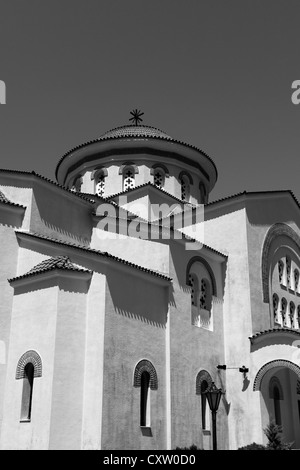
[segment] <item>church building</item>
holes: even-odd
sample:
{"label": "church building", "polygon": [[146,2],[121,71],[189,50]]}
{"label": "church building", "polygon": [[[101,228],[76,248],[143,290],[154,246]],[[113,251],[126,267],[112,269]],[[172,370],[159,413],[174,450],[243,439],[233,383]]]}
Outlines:
{"label": "church building", "polygon": [[264,429],[271,420],[282,426],[284,439],[300,449],[300,211],[298,202],[291,191],[244,192],[210,202],[210,194],[218,179],[217,166],[206,153],[155,128],[141,124],[141,112],[134,110],[130,124],[106,132],[94,140],[77,146],[63,155],[56,166],[56,182],[36,173],[6,169],[0,170],[0,294],[0,449],[42,449],[164,450],[193,446],[208,450],[213,448],[213,425],[207,395],[213,383],[222,392],[216,423],[218,449],[234,450],[253,442],[266,443]]}

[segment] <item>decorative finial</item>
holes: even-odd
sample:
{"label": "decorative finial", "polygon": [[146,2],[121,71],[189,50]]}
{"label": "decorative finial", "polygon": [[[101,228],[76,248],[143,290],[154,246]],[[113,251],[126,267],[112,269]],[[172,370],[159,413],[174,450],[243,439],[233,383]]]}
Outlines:
{"label": "decorative finial", "polygon": [[130,121],[134,121],[134,124],[137,125],[144,120],[140,118],[144,113],[137,109],[134,110],[129,113],[134,117],[132,117],[128,120]]}

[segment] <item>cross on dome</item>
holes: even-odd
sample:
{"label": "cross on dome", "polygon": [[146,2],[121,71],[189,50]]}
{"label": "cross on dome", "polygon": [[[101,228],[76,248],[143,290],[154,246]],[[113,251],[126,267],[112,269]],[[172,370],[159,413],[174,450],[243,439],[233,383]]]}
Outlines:
{"label": "cross on dome", "polygon": [[137,109],[134,110],[129,113],[134,117],[129,118],[129,121],[134,121],[134,123],[136,126],[141,122],[144,120],[140,117],[145,114],[144,113]]}

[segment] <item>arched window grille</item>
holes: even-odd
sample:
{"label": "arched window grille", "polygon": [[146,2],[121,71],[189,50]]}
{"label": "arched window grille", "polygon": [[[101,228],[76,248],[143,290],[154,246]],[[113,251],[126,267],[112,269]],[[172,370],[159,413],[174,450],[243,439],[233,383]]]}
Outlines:
{"label": "arched window grille", "polygon": [[286,260],[286,272],[287,286],[291,287],[291,260],[287,255]]}
{"label": "arched window grille", "polygon": [[291,328],[294,328],[294,318],[295,308],[295,304],[291,301],[289,305],[289,312],[290,322]]}
{"label": "arched window grille", "polygon": [[300,305],[298,305],[297,308],[297,317],[298,327],[300,330]]}
{"label": "arched window grille", "polygon": [[211,310],[212,298],[210,284],[208,280],[203,278],[201,280],[200,291],[200,295],[199,302],[200,308],[210,311]]}
{"label": "arched window grille", "polygon": [[101,173],[100,171],[95,179],[95,193],[99,196],[103,196],[105,191],[105,179],[106,177],[104,172],[102,170]]}
{"label": "arched window grille", "polygon": [[282,260],[279,260],[278,263],[278,267],[279,283],[282,284],[283,282],[284,268],[284,264]]}
{"label": "arched window grille", "polygon": [[279,298],[277,294],[273,294],[273,318],[275,323],[279,322],[278,321],[278,312],[279,302]]}
{"label": "arched window grille", "polygon": [[286,324],[286,316],[287,304],[287,300],[283,297],[281,300],[281,312],[282,320],[284,327]]}
{"label": "arched window grille", "polygon": [[189,284],[191,287],[191,302],[192,306],[197,306],[198,304],[198,290],[199,292],[198,284],[198,280],[196,275],[194,274],[189,274]]}
{"label": "arched window grille", "polygon": [[294,287],[296,292],[298,291],[299,281],[299,271],[300,270],[296,269],[294,271]]}
{"label": "arched window grille", "polygon": [[158,168],[154,170],[154,174],[153,178],[154,184],[155,185],[160,188],[161,188],[164,186],[165,180],[165,174],[163,170],[159,168]]}
{"label": "arched window grille", "polygon": [[186,175],[182,175],[181,178],[180,182],[181,184],[181,200],[187,202],[189,202],[190,194],[190,185],[188,177]]}
{"label": "arched window grille", "polygon": [[131,167],[125,167],[123,171],[123,190],[133,189],[135,186],[135,173],[133,168]]}

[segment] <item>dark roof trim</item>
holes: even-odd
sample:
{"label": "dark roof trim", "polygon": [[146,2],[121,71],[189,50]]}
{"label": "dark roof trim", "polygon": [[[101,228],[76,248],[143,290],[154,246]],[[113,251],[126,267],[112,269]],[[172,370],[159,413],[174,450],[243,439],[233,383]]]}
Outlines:
{"label": "dark roof trim", "polygon": [[84,269],[65,267],[54,266],[43,269],[33,272],[28,272],[23,275],[15,277],[15,278],[8,279],[8,282],[11,283],[25,279],[30,278],[46,273],[57,271],[61,271],[68,272],[74,274],[72,273],[88,274],[89,276],[93,274],[93,271],[88,270]]}
{"label": "dark roof trim", "polygon": [[245,191],[236,194],[221,198],[217,200],[204,204],[206,205],[204,206],[209,208],[214,205],[217,204],[227,201],[231,199],[236,199],[241,197],[242,196],[266,196],[279,193],[286,194],[290,194],[300,209],[300,204],[294,194],[291,190],[287,189],[288,190],[278,190],[258,191],[249,192]]}
{"label": "dark roof trim", "polygon": [[256,339],[266,335],[281,334],[292,334],[298,336],[300,336],[300,331],[288,328],[274,328],[266,330],[256,333],[250,337],[249,338],[251,344],[254,344]]}
{"label": "dark roof trim", "polygon": [[31,172],[16,170],[0,169],[0,176],[2,174],[1,173],[14,174],[24,175],[30,177],[30,176],[46,182],[51,184],[59,188],[68,193],[80,198],[82,200],[87,202],[92,203],[90,200],[80,194],[80,193],[72,191],[66,187],[58,183],[53,181],[48,178],[33,171]]}
{"label": "dark roof trim", "polygon": [[[169,137],[149,136],[146,137],[142,135],[140,136],[146,140],[156,140],[169,141],[173,143],[179,144],[192,149],[200,153],[207,158],[211,162],[214,167],[216,174],[216,180],[218,176],[217,168],[210,156],[200,149],[194,146],[175,139]],[[70,150],[63,155],[60,159],[56,167],[55,175],[57,179],[58,173],[58,169],[60,165],[64,159],[75,151],[85,147],[91,144],[96,143],[103,141],[110,141],[130,138],[130,136],[126,137],[127,136],[117,137],[101,138],[95,139],[79,145]],[[209,180],[209,178],[205,171],[200,167],[201,170]],[[131,136],[131,138],[137,137],[139,136]],[[138,149],[139,154],[141,151],[141,149]],[[128,148],[125,153],[129,154],[128,153]],[[143,148],[142,151],[146,151]],[[102,154],[97,156],[103,156]],[[71,166],[71,172],[73,169]],[[116,154],[115,150],[113,153]],[[171,157],[174,158],[174,155]],[[182,156],[181,159],[182,162]]]}
{"label": "dark roof trim", "polygon": [[15,231],[16,235],[27,238],[32,238],[37,240],[44,241],[54,244],[59,245],[78,250],[82,251],[86,253],[94,254],[102,257],[108,259],[112,260],[127,266],[138,270],[150,275],[166,281],[172,281],[172,278],[161,273],[148,268],[143,267],[113,255],[107,252],[104,252],[87,247],[79,245],[74,244],[69,242],[62,241],[45,236],[34,233],[30,233],[19,231]]}

